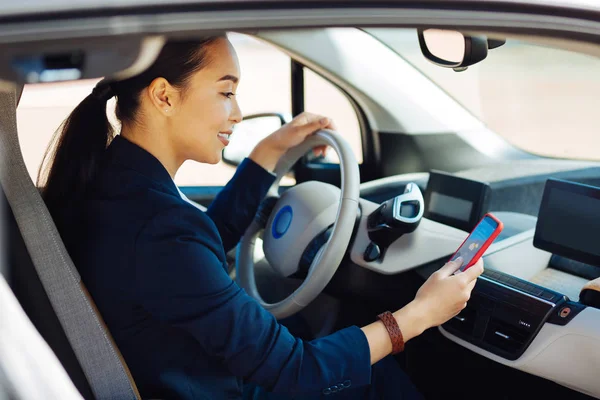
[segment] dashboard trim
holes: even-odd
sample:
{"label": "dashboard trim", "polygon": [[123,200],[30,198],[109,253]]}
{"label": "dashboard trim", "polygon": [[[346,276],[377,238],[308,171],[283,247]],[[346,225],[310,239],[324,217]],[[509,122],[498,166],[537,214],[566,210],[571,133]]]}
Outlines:
{"label": "dashboard trim", "polygon": [[[546,323],[542,327],[530,345],[518,359],[512,361],[496,355],[452,334],[441,326],[437,327],[441,334],[448,339],[476,353],[501,364],[538,376],[554,381],[560,384],[595,397],[600,397],[600,381],[597,377],[598,360],[600,360],[600,310],[588,307],[575,316],[569,324],[562,326]],[[565,355],[566,349],[571,354]]]}
{"label": "dashboard trim", "polygon": [[479,278],[478,278],[497,285],[510,290],[526,296],[533,299],[547,304],[552,306],[552,308],[556,307],[557,303],[546,300],[517,289],[504,284],[493,279],[488,278],[484,276],[479,276]]}
{"label": "dashboard trim", "polygon": [[381,258],[370,262],[365,260],[364,254],[371,241],[368,234],[367,226],[368,216],[381,205],[364,199],[360,199],[362,214],[354,241],[350,245],[349,250],[351,261],[355,264],[383,275],[392,275],[413,269],[444,258],[449,258],[469,234],[465,232],[428,219],[423,217],[418,227],[414,232],[402,236],[390,244]]}

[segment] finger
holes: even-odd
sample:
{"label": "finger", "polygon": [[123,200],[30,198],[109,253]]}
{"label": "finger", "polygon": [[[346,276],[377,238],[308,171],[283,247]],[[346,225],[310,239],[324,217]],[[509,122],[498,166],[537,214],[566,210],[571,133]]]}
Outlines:
{"label": "finger", "polygon": [[314,148],[313,150],[313,154],[316,156],[323,155],[321,156],[325,156],[326,151],[327,147],[326,145],[322,145],[324,146],[319,146]]}
{"label": "finger", "polygon": [[475,279],[473,280],[467,284],[466,289],[469,293],[473,290],[477,282],[477,280]]}
{"label": "finger", "polygon": [[337,127],[333,120],[329,119],[329,123],[325,126],[324,125],[323,129],[329,129],[335,131],[337,131]]}
{"label": "finger", "polygon": [[461,274],[466,282],[470,282],[476,280],[476,278],[482,274],[484,270],[484,264],[482,259],[480,258],[477,262],[476,264],[469,268]]}
{"label": "finger", "polygon": [[464,258],[460,257],[455,260],[451,261],[450,261],[443,266],[438,272],[442,277],[446,277],[451,275],[455,273],[455,272],[459,270],[463,263],[463,259]]}
{"label": "finger", "polygon": [[322,118],[317,118],[313,120],[307,118],[307,123],[300,125],[296,127],[295,133],[305,137],[321,129],[324,129],[330,122],[329,118],[324,117],[320,117]]}

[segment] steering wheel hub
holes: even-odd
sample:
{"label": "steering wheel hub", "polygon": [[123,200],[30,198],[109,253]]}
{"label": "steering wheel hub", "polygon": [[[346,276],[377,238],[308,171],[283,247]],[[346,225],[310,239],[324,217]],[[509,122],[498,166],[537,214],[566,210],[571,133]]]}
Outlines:
{"label": "steering wheel hub", "polygon": [[263,239],[263,248],[267,260],[274,269],[283,276],[287,277],[295,273],[298,269],[300,259],[305,249],[314,238],[335,222],[340,196],[340,190],[332,185],[316,181],[309,181],[289,189],[282,194],[267,222]]}

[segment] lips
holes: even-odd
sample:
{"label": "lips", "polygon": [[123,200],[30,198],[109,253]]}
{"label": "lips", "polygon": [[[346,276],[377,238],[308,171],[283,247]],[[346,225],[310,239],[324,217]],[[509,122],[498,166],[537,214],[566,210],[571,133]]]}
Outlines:
{"label": "lips", "polygon": [[223,143],[224,146],[226,146],[229,144],[229,140],[231,133],[232,132],[219,132],[218,136],[219,140]]}

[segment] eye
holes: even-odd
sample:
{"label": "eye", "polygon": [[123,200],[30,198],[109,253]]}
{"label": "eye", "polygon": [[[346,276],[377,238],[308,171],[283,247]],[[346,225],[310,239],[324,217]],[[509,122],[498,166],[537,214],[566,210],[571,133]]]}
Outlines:
{"label": "eye", "polygon": [[235,93],[231,92],[224,92],[226,93],[222,93],[222,95],[229,99],[235,95]]}

